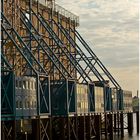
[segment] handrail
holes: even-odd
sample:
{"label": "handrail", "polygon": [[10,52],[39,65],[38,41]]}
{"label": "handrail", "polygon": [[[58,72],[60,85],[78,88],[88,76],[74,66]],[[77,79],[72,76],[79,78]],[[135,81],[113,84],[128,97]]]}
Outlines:
{"label": "handrail", "polygon": [[[79,16],[78,16],[67,10],[61,6],[55,3],[54,1],[48,2],[45,0],[40,2],[39,0],[38,0],[39,2],[41,4],[47,7],[48,8],[52,9],[54,12],[58,12],[59,14],[68,18],[70,18],[70,20],[75,21],[76,24],[79,25]],[[36,0],[34,0],[36,1],[38,1]]]}

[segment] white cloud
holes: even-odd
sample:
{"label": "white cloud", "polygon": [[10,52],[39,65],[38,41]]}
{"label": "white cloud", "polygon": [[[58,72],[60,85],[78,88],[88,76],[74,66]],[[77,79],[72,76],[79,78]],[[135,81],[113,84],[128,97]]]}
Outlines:
{"label": "white cloud", "polygon": [[103,62],[105,66],[110,69],[110,71],[113,75],[117,75],[117,79],[124,88],[135,91],[138,89],[138,48],[139,44],[138,40],[139,34],[138,35],[139,19],[139,11],[138,0],[81,0],[72,0],[68,1],[64,0],[59,0],[59,4],[64,7],[80,16],[80,27],[78,27],[78,30],[94,51],[97,55]]}

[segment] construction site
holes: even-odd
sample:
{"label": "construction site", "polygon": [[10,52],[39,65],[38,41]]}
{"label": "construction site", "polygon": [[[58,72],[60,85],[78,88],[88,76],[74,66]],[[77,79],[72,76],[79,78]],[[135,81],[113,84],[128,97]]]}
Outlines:
{"label": "construction site", "polygon": [[[124,129],[127,129],[129,134],[132,135],[133,129],[132,92],[123,89],[108,70],[91,48],[86,41],[77,30],[80,25],[78,16],[67,10],[59,5],[53,0],[1,0],[1,139],[4,140],[93,140],[100,140],[103,138],[113,140],[114,133],[123,137],[124,135]],[[137,133],[139,133],[139,112],[136,112],[137,128]],[[126,116],[127,118],[127,122],[123,121]]]}

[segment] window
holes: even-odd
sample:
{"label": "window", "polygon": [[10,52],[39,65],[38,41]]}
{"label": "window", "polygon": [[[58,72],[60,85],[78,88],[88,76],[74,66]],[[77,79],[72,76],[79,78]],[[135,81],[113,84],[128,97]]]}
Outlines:
{"label": "window", "polygon": [[16,103],[16,108],[19,108],[19,105],[17,100]]}
{"label": "window", "polygon": [[33,81],[32,84],[33,82],[33,89],[35,89],[35,85]]}
{"label": "window", "polygon": [[104,107],[104,105],[105,104],[101,103],[101,107]]}
{"label": "window", "polygon": [[27,108],[27,101],[25,99],[25,108]]}
{"label": "window", "polygon": [[26,89],[26,83],[27,82],[23,81],[23,89]]}
{"label": "window", "polygon": [[36,89],[36,83],[34,81],[34,89]]}
{"label": "window", "polygon": [[31,102],[27,101],[27,108],[30,108],[30,103]]}
{"label": "window", "polygon": [[20,108],[22,108],[22,101],[20,101],[19,104]]}
{"label": "window", "polygon": [[34,101],[32,101],[31,108],[34,108]]}
{"label": "window", "polygon": [[81,108],[81,104],[82,103],[78,102],[78,108]]}
{"label": "window", "polygon": [[30,89],[30,81],[28,81],[28,89]]}
{"label": "window", "polygon": [[16,79],[15,83],[17,88],[18,88],[18,81]]}
{"label": "window", "polygon": [[31,82],[31,89],[33,89],[33,82]]}
{"label": "window", "polygon": [[[27,13],[25,15],[27,19],[25,19],[26,22],[28,22],[29,19],[29,13]],[[27,19],[28,19],[28,20]]]}
{"label": "window", "polygon": [[20,80],[19,82],[19,88],[23,87],[22,86],[22,84]]}
{"label": "window", "polygon": [[29,87],[28,82],[29,81],[26,81],[26,88],[29,89],[28,85]]}
{"label": "window", "polygon": [[35,100],[34,104],[34,108],[36,108],[37,107],[36,102]]}

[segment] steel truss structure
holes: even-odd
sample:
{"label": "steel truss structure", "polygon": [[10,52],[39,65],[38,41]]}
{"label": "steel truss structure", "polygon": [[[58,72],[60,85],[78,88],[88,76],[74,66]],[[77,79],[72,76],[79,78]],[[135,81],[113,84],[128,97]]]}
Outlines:
{"label": "steel truss structure", "polygon": [[[39,0],[36,1],[32,0],[1,0],[1,37],[2,41],[1,48],[1,77],[2,93],[1,97],[2,101],[2,139],[12,140],[18,139],[53,140],[57,139],[64,140],[89,140],[94,138],[101,139],[101,133],[110,134],[111,139],[113,139],[113,129],[116,125],[113,126],[113,114],[105,112],[103,121],[104,125],[102,125],[102,114],[98,114],[94,113],[95,107],[93,92],[96,80],[105,87],[108,85],[108,79],[117,90],[119,94],[123,93],[121,87],[102,63],[78,32],[75,27],[79,25],[78,18],[70,12],[70,17],[66,17],[53,8],[59,5],[55,6],[55,1],[48,1],[49,5],[47,7],[39,3]],[[19,77],[28,76],[36,78],[36,83],[37,89],[36,93],[37,99],[37,116],[18,117],[16,116],[15,93],[15,77]],[[80,115],[76,114],[76,84],[78,83],[87,84],[90,102],[89,107],[90,113]],[[31,132],[17,132],[17,123],[21,122],[22,119],[31,121]],[[105,97],[105,108],[110,111],[111,101],[108,93]],[[121,106],[117,109],[122,109],[122,105],[120,105],[122,100],[118,98],[118,104]],[[81,49],[76,40],[78,40],[82,45],[85,51]],[[94,78],[89,77],[90,73],[94,75]],[[132,120],[131,114],[129,119]]]}

